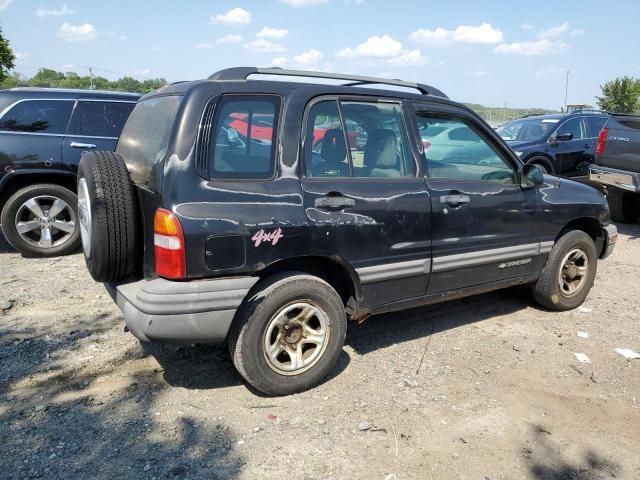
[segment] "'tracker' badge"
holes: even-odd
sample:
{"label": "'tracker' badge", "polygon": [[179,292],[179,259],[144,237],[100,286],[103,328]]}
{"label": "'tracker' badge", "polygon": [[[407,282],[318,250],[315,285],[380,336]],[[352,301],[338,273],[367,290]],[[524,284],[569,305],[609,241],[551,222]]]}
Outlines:
{"label": "'tracker' badge", "polygon": [[255,234],[252,238],[255,247],[259,247],[261,243],[266,242],[270,242],[274,247],[283,236],[281,229],[282,228],[278,228],[269,233],[266,232],[262,229]]}

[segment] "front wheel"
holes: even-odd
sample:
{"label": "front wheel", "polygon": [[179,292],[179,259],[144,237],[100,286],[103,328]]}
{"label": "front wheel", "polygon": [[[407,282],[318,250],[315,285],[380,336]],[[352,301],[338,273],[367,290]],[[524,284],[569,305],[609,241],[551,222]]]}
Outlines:
{"label": "front wheel", "polygon": [[301,273],[291,272],[264,279],[255,289],[253,294],[245,302],[238,312],[229,339],[230,354],[238,371],[249,384],[261,392],[272,395],[284,395],[303,391],[317,384],[326,376],[336,363],[342,350],[346,334],[346,316],[343,302],[335,290],[321,278]]}
{"label": "front wheel", "polygon": [[0,218],[4,235],[8,242],[18,251],[29,256],[49,257],[68,254],[74,251],[80,243],[80,237],[76,195],[68,189],[54,184],[37,184],[22,188],[10,197],[3,208]]}
{"label": "front wheel", "polygon": [[574,309],[583,303],[593,284],[597,269],[597,263],[598,257],[594,241],[590,236],[581,231],[574,230],[566,233],[556,242],[552,250],[539,278],[533,287],[533,293],[536,301],[545,307],[558,311],[564,311]]}

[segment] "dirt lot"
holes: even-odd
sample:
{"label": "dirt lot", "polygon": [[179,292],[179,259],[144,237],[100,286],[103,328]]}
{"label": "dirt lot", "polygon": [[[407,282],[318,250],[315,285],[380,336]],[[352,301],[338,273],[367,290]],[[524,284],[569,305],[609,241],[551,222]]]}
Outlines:
{"label": "dirt lot", "polygon": [[[0,236],[0,307],[9,308],[0,318],[0,478],[30,478],[163,478],[430,479],[640,479],[640,360],[627,361],[613,350],[618,347],[640,350],[640,225],[624,227],[615,255],[600,264],[596,285],[583,309],[560,314],[544,311],[533,306],[526,290],[514,289],[423,309],[372,318],[361,326],[351,325],[339,366],[321,386],[307,393],[283,398],[265,398],[246,388],[221,347],[143,346],[123,330],[123,319],[102,286],[90,280],[80,255],[44,260],[23,258],[11,250]],[[572,352],[586,353],[593,363],[579,365]],[[578,338],[577,330],[588,331],[589,338]]]}

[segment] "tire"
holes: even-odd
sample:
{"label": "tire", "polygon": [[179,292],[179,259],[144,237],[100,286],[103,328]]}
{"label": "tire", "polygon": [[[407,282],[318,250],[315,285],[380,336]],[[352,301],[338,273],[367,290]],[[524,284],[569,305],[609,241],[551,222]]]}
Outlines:
{"label": "tire", "polygon": [[76,250],[80,242],[80,231],[78,219],[77,198],[73,192],[63,186],[52,184],[37,184],[22,188],[16,192],[7,200],[0,216],[0,221],[5,238],[15,249],[24,255],[38,257],[50,257],[68,254]]}
{"label": "tire", "polygon": [[[289,272],[270,277],[260,282],[249,295],[237,313],[229,337],[229,348],[231,357],[239,373],[254,388],[268,395],[285,395],[304,391],[316,385],[329,373],[341,354],[346,334],[346,312],[341,298],[330,285],[318,277],[296,272]],[[306,324],[317,332],[325,331],[322,345],[307,342],[310,338],[323,336],[309,334],[309,330],[303,330],[298,323],[304,316],[304,307],[316,308],[316,313],[311,313]],[[274,344],[278,355],[267,353],[267,343]],[[294,355],[299,352],[299,367],[294,366],[294,358],[289,352]],[[293,341],[300,339],[296,348]],[[277,326],[279,320],[284,318],[283,323]]]}
{"label": "tire", "polygon": [[640,208],[638,208],[638,203],[633,194],[611,186],[608,190],[607,198],[609,205],[611,217],[613,221],[623,223],[632,223],[638,220],[640,213]]}
{"label": "tire", "polygon": [[[552,249],[540,276],[533,286],[533,294],[536,301],[543,306],[552,310],[563,311],[574,309],[584,302],[593,284],[596,274],[598,257],[594,241],[590,236],[581,231],[571,230],[561,236]],[[579,282],[577,278],[572,282],[567,281],[574,275],[578,273],[578,267],[587,267]],[[565,285],[570,285],[569,288],[560,286],[562,280],[561,273],[563,269],[567,276]],[[572,258],[574,264],[572,269],[571,264]],[[569,289],[576,288],[574,292]],[[562,268],[567,265],[567,269]]]}
{"label": "tire", "polygon": [[139,217],[136,195],[125,164],[121,157],[113,152],[98,152],[84,153],[78,167],[78,205],[83,251],[87,267],[92,277],[98,282],[108,282],[124,279],[135,271],[139,264]]}

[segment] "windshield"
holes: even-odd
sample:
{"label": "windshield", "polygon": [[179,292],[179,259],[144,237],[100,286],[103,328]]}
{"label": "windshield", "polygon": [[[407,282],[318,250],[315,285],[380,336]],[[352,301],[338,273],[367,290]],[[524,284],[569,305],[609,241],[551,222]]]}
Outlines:
{"label": "windshield", "polygon": [[505,141],[539,141],[547,137],[555,128],[559,122],[559,119],[551,118],[531,118],[511,121],[497,128],[496,131]]}

